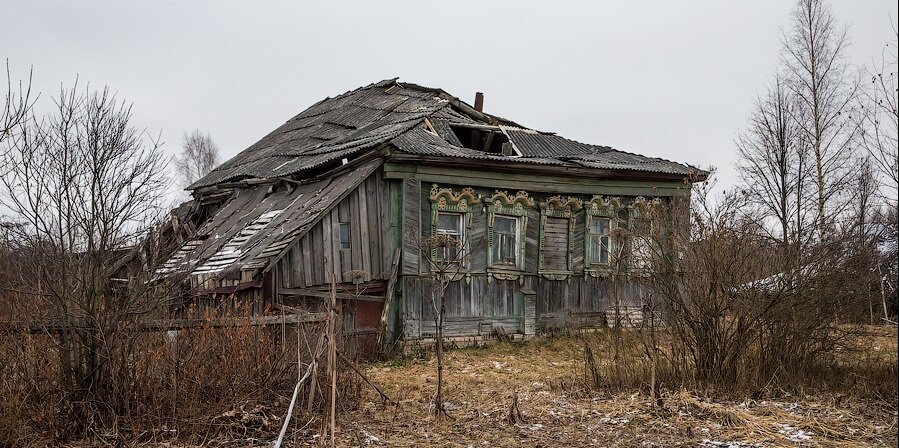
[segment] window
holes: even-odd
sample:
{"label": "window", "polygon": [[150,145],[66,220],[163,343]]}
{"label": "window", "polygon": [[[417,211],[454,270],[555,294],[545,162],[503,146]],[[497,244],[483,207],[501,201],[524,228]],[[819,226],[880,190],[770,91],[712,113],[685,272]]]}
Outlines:
{"label": "window", "polygon": [[350,234],[350,224],[342,221],[339,225],[339,236],[340,246],[341,250],[347,249],[351,249]]}
{"label": "window", "polygon": [[592,276],[597,277],[617,271],[621,260],[617,256],[623,248],[616,234],[616,230],[620,228],[620,222],[628,220],[622,203],[621,198],[598,195],[594,195],[586,207],[586,225],[584,230],[585,252],[585,272]]}
{"label": "window", "polygon": [[494,220],[493,233],[494,231],[492,254],[492,264],[506,264],[514,266],[518,266],[518,219],[513,217],[501,216],[495,216]]}
{"label": "window", "polygon": [[487,214],[487,260],[488,268],[507,280],[520,274],[511,271],[524,271],[526,246],[525,241],[525,231],[528,227],[528,214],[535,206],[535,201],[529,197],[528,193],[522,190],[511,195],[505,191],[496,191],[494,195],[484,199],[485,207]]}
{"label": "window", "polygon": [[573,273],[574,268],[572,243],[575,238],[576,217],[574,211],[584,208],[582,200],[576,197],[553,196],[540,203],[542,228],[540,233],[539,248],[539,270],[544,277],[556,280],[567,278],[567,275]]}
{"label": "window", "polygon": [[631,224],[633,236],[631,246],[632,266],[637,269],[647,269],[651,267],[652,259],[652,250],[651,239],[652,221],[648,219],[633,219]]}
{"label": "window", "polygon": [[[446,235],[450,236],[462,245],[463,239],[463,213],[458,213],[438,212],[437,226],[436,231],[436,235]],[[444,263],[456,261],[459,255],[459,246],[449,246],[437,248],[435,259],[438,263]]]}
{"label": "window", "polygon": [[611,239],[610,235],[611,223],[611,219],[606,217],[593,217],[590,221],[588,240],[589,264],[609,265],[611,256]]}
{"label": "window", "polygon": [[570,237],[569,239],[571,226],[569,218],[549,217],[548,215],[544,220],[542,239],[541,269],[551,271],[569,271]]}

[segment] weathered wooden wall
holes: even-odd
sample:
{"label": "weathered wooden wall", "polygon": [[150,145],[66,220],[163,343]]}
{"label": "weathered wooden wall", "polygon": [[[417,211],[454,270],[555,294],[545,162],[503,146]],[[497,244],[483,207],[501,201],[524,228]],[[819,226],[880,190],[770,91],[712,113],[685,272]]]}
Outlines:
{"label": "weathered wooden wall", "polygon": [[[354,279],[351,270],[364,273],[363,280],[386,280],[389,275],[391,259],[388,235],[388,205],[386,185],[380,171],[376,171],[342,200],[300,239],[279,262],[276,268],[280,288],[299,288],[329,284],[332,272],[336,274],[338,283],[351,283]],[[342,222],[350,223],[350,249],[341,249],[338,225]]]}
{"label": "weathered wooden wall", "polygon": [[[616,302],[629,321],[639,314],[648,291],[638,283],[619,277],[617,284],[608,276],[597,276],[585,271],[585,213],[581,209],[572,214],[574,233],[566,235],[567,220],[549,220],[543,265],[540,264],[541,210],[536,205],[553,195],[528,191],[536,206],[527,208],[524,232],[525,257],[524,270],[500,273],[487,265],[487,208],[480,202],[469,209],[470,220],[465,230],[470,248],[465,279],[451,286],[447,293],[446,336],[489,337],[500,325],[507,333],[527,335],[564,328],[598,327],[609,324]],[[389,280],[393,251],[400,250],[402,255],[396,287],[387,314],[388,339],[412,340],[433,337],[435,330],[431,288],[426,278],[427,263],[421,255],[420,242],[431,233],[431,182],[413,178],[386,178],[379,170],[342,200],[292,248],[276,267],[278,288],[304,288],[327,285],[332,272],[337,273],[339,283],[352,283],[351,270],[367,272],[366,280]],[[339,222],[351,223],[351,249],[340,249]],[[381,308],[360,309],[356,319],[372,320]],[[480,187],[473,191],[482,198],[495,194],[495,189]],[[571,264],[568,270],[568,251],[562,247],[570,237]],[[593,196],[582,193],[576,196],[586,202]],[[466,186],[439,184],[459,191]],[[366,333],[373,322],[362,325]],[[597,189],[594,194],[604,194],[603,190]]]}
{"label": "weathered wooden wall", "polygon": [[[487,213],[482,203],[471,208],[471,223],[466,230],[471,250],[465,277],[447,291],[447,315],[445,331],[447,336],[488,336],[500,325],[508,333],[532,334],[536,331],[553,331],[559,328],[598,327],[612,323],[616,303],[625,323],[639,319],[644,300],[649,293],[643,285],[621,276],[614,282],[610,276],[595,276],[585,273],[585,213],[581,210],[572,215],[575,230],[571,238],[571,269],[566,278],[558,279],[552,275],[543,275],[567,270],[567,249],[557,247],[567,238],[559,236],[567,220],[551,222],[550,231],[555,235],[544,242],[552,256],[544,258],[544,266],[539,266],[541,211],[536,207],[528,209],[525,233],[525,268],[512,281],[492,277],[486,254],[487,234]],[[411,179],[402,179],[402,225],[404,232],[403,244],[401,330],[405,340],[434,337],[435,329],[432,289],[422,274],[427,267],[417,241],[430,235],[431,200],[430,191],[432,183]],[[538,203],[550,196],[532,192],[531,197]],[[490,196],[495,190],[475,189],[482,196]],[[458,191],[465,186],[440,184],[440,187],[450,187]],[[581,195],[585,203],[592,197]]]}

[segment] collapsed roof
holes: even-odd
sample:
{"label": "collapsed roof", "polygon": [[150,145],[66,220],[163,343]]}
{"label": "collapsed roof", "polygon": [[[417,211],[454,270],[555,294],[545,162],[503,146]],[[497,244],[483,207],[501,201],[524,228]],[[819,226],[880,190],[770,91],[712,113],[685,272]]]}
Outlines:
{"label": "collapsed roof", "polygon": [[514,163],[552,165],[685,176],[696,175],[702,180],[707,173],[694,167],[661,159],[624,152],[605,146],[585,144],[550,133],[528,129],[508,120],[481,112],[442,90],[399,82],[395,78],[376,83],[318,102],[267,135],[187,188],[197,190],[225,183],[249,179],[302,178],[307,174],[335,166],[386,145],[395,151],[416,155],[487,160]]}
{"label": "collapsed roof", "polygon": [[[400,154],[431,158],[475,159],[514,165],[525,169],[538,164],[604,170],[608,172],[702,179],[708,174],[691,166],[569,140],[554,134],[529,129],[508,120],[481,112],[441,90],[403,83],[391,78],[315,104],[190,186],[198,200],[192,204],[214,203],[221,204],[197,230],[156,272],[163,276],[182,278],[189,275],[199,285],[218,279],[240,280],[244,271],[254,274],[269,270],[286,251],[340,201],[381,166],[385,148],[393,156]],[[286,188],[265,185],[282,179]],[[242,182],[249,188],[232,188]]]}

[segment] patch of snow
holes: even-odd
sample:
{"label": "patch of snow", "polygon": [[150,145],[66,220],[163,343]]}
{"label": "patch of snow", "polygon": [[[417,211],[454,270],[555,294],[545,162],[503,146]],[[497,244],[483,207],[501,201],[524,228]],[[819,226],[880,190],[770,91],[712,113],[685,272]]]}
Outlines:
{"label": "patch of snow", "polygon": [[600,423],[615,425],[624,425],[630,422],[629,418],[623,417],[604,417],[600,419]]}
{"label": "patch of snow", "polygon": [[797,428],[794,427],[788,424],[780,424],[781,429],[778,430],[778,433],[786,437],[791,441],[798,442],[808,441],[811,440],[814,433]]}
{"label": "patch of snow", "polygon": [[701,445],[702,447],[715,448],[753,448],[762,447],[762,444],[752,444],[747,442],[733,441],[718,441],[707,439],[703,439]]}

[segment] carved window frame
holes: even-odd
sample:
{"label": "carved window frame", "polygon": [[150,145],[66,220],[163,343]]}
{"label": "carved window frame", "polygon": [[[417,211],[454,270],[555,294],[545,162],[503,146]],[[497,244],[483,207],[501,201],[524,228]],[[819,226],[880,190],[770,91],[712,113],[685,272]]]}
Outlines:
{"label": "carved window frame", "polygon": [[[462,239],[460,248],[463,252],[462,263],[462,270],[467,269],[470,265],[470,238],[472,222],[472,206],[479,204],[481,200],[472,187],[466,187],[457,192],[451,188],[440,188],[437,184],[433,184],[430,191],[429,198],[431,205],[431,223],[430,236],[437,236],[439,212],[458,213],[462,215]],[[437,249],[433,248],[429,255],[433,261],[437,259]]]}
{"label": "carved window frame", "polygon": [[[565,279],[574,272],[573,259],[573,252],[576,226],[575,213],[579,210],[583,208],[583,200],[573,197],[569,197],[553,196],[540,203],[541,216],[540,227],[539,250],[538,270],[544,277],[555,280]],[[568,220],[568,246],[566,249],[566,269],[562,270],[552,269],[547,269],[544,267],[545,259],[545,244],[546,234],[545,230],[546,226],[547,218],[559,218]]]}
{"label": "carved window frame", "polygon": [[[484,198],[484,202],[487,214],[487,270],[499,273],[508,272],[513,274],[502,279],[516,279],[519,271],[525,271],[527,215],[529,209],[535,206],[534,200],[524,191],[519,191],[510,196],[506,191],[497,190],[492,196]],[[493,264],[494,221],[497,215],[517,219],[517,246],[516,263],[512,266],[504,264]]]}
{"label": "carved window frame", "polygon": [[[615,254],[618,248],[619,241],[615,236],[615,232],[620,226],[619,212],[625,208],[620,197],[610,197],[602,195],[594,195],[585,207],[584,246],[584,273],[596,277],[613,273],[620,261],[616,259]],[[609,219],[609,260],[608,264],[595,263],[591,262],[592,242],[590,237],[592,221],[598,218]]]}

